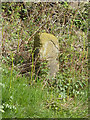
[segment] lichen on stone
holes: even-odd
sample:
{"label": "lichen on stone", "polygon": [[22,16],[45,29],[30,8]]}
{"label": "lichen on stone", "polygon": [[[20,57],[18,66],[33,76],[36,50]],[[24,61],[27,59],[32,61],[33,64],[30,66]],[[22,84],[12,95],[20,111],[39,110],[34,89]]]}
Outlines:
{"label": "lichen on stone", "polygon": [[50,73],[49,74],[50,76],[54,76],[58,70],[59,68],[59,62],[57,61],[59,50],[59,45],[58,40],[54,35],[47,33],[39,33],[35,35],[34,40],[34,48],[38,48],[37,49],[35,54],[40,53],[40,59],[47,59],[48,61],[48,65],[50,69]]}

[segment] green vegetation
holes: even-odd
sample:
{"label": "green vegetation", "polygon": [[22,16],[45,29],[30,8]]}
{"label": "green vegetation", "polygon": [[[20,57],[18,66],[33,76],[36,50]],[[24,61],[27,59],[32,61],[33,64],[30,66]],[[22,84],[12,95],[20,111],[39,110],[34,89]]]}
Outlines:
{"label": "green vegetation", "polygon": [[66,100],[65,99],[61,99],[61,95],[57,96],[59,94],[56,94],[55,90],[50,91],[49,92],[47,88],[43,88],[43,83],[38,81],[34,86],[30,86],[28,83],[28,79],[25,76],[21,77],[17,76],[17,72],[15,70],[13,73],[13,78],[11,84],[12,85],[11,88],[9,87],[10,83],[11,69],[10,71],[7,67],[3,66],[3,74],[2,82],[3,80],[2,98],[2,104],[4,108],[3,118],[41,118],[79,118],[83,118],[87,117],[88,109],[87,101],[88,99],[88,92],[86,88],[83,90],[79,92],[81,93],[74,98],[70,98]]}
{"label": "green vegetation", "polygon": [[[88,29],[88,3],[82,2],[80,3],[79,7],[75,8],[71,8],[70,3],[65,2],[55,3],[34,3],[26,2],[28,3],[23,2],[19,3],[20,2],[11,2],[9,3],[2,3],[2,84],[0,80],[0,87],[2,87],[2,104],[0,107],[0,112],[3,118],[88,118],[88,41],[87,37]],[[48,78],[48,73],[49,69],[47,66],[48,61],[46,60],[40,59],[39,52],[34,47],[34,42],[35,38],[38,34],[36,33],[44,33],[42,32],[53,34],[59,41],[59,60],[60,68],[55,78]],[[35,57],[35,53],[39,53],[36,55]]]}

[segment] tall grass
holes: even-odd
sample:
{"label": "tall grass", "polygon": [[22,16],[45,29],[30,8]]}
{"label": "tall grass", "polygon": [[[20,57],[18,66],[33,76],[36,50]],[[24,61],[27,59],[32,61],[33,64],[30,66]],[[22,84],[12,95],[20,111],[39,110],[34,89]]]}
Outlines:
{"label": "tall grass", "polygon": [[[87,89],[83,90],[83,94],[76,96],[76,101],[74,101],[73,97],[72,99],[68,98],[70,99],[63,101],[65,100],[61,99],[60,100],[61,96],[57,97],[58,94],[54,91],[49,92],[47,88],[42,89],[42,85],[41,82],[38,81],[37,83],[32,86],[33,85],[28,85],[28,80],[24,75],[23,77],[17,76],[17,73],[14,69],[14,73],[12,75],[13,79],[14,78],[12,82],[13,83],[11,88],[9,91],[9,83],[10,85],[9,79],[11,75],[11,71],[5,66],[3,66],[3,73],[2,80],[4,85],[2,91],[2,104],[4,108],[3,110],[6,111],[2,114],[3,116],[3,118],[53,118],[70,118],[70,117],[74,118],[87,117],[88,111],[87,100],[88,98],[87,93]],[[84,106],[84,110],[83,108]]]}
{"label": "tall grass", "polygon": [[13,78],[13,58],[14,60],[13,56],[13,52],[11,52],[11,61],[12,59],[11,65],[12,63],[11,68],[11,72],[10,83],[10,87],[11,89],[11,85]]}

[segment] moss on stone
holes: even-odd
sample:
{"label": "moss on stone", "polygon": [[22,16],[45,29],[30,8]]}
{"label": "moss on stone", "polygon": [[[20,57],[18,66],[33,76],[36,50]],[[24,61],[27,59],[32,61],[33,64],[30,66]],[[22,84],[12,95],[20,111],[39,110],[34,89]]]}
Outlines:
{"label": "moss on stone", "polygon": [[59,47],[58,40],[54,35],[46,33],[41,33],[40,36],[40,42],[42,45],[41,50],[40,48],[40,53],[41,53],[43,58],[54,57],[56,58],[58,53]]}
{"label": "moss on stone", "polygon": [[35,54],[36,56],[38,52],[39,54],[40,52],[40,59],[47,59],[48,60],[48,64],[50,68],[50,76],[54,76],[54,74],[58,71],[59,67],[59,62],[57,61],[59,49],[59,45],[58,40],[54,35],[47,33],[37,33],[34,38],[34,48],[36,49]]}

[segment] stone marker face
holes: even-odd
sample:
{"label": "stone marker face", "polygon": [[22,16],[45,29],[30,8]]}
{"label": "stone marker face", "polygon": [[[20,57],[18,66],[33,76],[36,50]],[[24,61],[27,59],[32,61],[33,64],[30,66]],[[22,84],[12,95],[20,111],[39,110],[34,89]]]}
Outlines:
{"label": "stone marker face", "polygon": [[[37,47],[39,47],[40,59],[44,59],[48,60],[48,66],[50,69],[49,73],[49,77],[55,77],[56,73],[57,71],[58,73],[59,67],[58,55],[59,51],[59,44],[58,40],[54,35],[47,33],[41,33],[39,37],[40,38],[34,41],[35,43],[36,41],[38,45],[34,45]],[[39,42],[37,41],[38,40],[39,40]]]}

